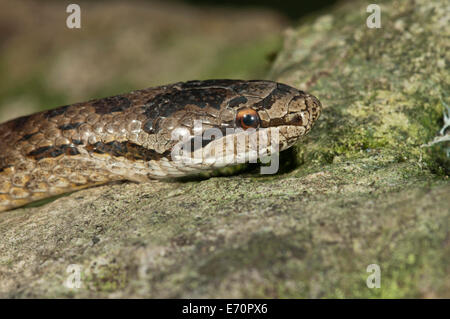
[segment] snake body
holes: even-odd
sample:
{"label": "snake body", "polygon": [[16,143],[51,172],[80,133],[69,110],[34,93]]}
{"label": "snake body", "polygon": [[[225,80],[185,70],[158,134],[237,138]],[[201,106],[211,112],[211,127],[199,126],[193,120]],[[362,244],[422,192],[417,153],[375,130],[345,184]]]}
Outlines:
{"label": "snake body", "polygon": [[[284,84],[270,81],[208,80],[183,82],[135,91],[125,94],[68,105],[22,117],[0,124],[0,211],[11,209],[37,200],[78,189],[120,180],[143,182],[153,179],[182,176],[236,163],[233,159],[240,158],[246,161],[260,157],[262,152],[251,153],[248,148],[222,146],[224,141],[232,141],[243,134],[269,133],[262,150],[274,151],[274,145],[280,151],[292,145],[309,131],[321,112],[321,104],[314,96]],[[182,145],[191,145],[190,154],[200,154],[196,161],[187,162],[174,159],[173,150],[182,140]],[[212,128],[223,135],[205,138],[203,134]],[[185,132],[181,141],[173,138],[176,131]],[[279,137],[274,141],[275,129]]]}

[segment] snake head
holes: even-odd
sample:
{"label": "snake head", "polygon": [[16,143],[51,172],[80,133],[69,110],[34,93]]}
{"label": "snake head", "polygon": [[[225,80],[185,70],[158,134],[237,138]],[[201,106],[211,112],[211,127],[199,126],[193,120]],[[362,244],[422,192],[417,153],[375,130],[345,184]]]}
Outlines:
{"label": "snake head", "polygon": [[322,107],[320,102],[316,97],[298,89],[280,83],[269,81],[249,81],[245,91],[239,99],[246,102],[234,107],[235,113],[235,117],[234,126],[247,130],[251,128],[258,130],[279,131],[279,151],[283,150],[291,146],[309,132],[320,115]]}
{"label": "snake head", "polygon": [[[187,157],[196,158],[200,165],[212,168],[253,161],[264,156],[281,151],[291,146],[310,131],[321,112],[321,104],[316,97],[287,85],[271,81],[210,80],[188,82],[181,85],[180,90],[195,90],[196,97],[193,111],[183,118],[189,118],[190,123],[184,125],[191,128],[190,133],[190,140],[182,146],[187,150]],[[208,96],[207,92],[220,94],[221,105],[212,103],[218,100],[218,95]],[[176,158],[176,154],[172,154],[172,158]]]}

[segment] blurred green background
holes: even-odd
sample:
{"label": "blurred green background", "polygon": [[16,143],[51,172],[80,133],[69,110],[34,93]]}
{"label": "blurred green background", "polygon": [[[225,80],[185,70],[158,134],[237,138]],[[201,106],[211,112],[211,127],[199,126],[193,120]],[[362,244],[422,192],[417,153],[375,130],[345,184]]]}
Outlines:
{"label": "blurred green background", "polygon": [[36,111],[147,87],[185,80],[213,78],[264,78],[271,63],[282,46],[283,30],[297,23],[302,16],[334,4],[335,0],[301,1],[224,1],[188,0],[184,2],[164,1],[77,1],[81,8],[81,29],[70,29],[66,27],[66,7],[71,2],[35,0],[0,0],[0,122]]}

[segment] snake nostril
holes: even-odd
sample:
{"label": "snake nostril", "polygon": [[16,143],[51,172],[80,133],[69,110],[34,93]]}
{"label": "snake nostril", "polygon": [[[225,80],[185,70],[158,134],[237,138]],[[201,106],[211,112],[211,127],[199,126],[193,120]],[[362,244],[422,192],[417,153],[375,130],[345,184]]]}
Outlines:
{"label": "snake nostril", "polygon": [[294,120],[295,120],[293,124],[295,125],[300,126],[304,125],[303,120],[303,116],[302,118],[301,114],[296,114],[295,118],[294,116]]}
{"label": "snake nostril", "polygon": [[303,119],[301,115],[299,114],[295,114],[292,118],[290,122],[288,124],[292,125],[299,126],[303,125]]}

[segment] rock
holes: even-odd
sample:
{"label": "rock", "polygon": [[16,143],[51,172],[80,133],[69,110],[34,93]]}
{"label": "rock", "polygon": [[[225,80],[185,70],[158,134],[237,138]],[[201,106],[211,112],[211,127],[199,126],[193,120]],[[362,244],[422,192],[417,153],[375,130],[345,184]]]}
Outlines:
{"label": "rock", "polygon": [[[344,4],[323,15],[309,17],[299,27],[286,32],[285,45],[276,60],[270,74],[272,79],[306,89],[318,97],[324,105],[323,115],[309,136],[293,150],[281,155],[281,173],[271,176],[263,176],[249,170],[233,176],[189,179],[176,182],[140,184],[124,183],[76,192],[39,207],[19,209],[0,214],[0,297],[180,297],[191,298],[218,297],[283,298],[362,297],[450,297],[450,218],[448,164],[439,147],[425,148],[420,146],[433,139],[442,124],[442,98],[449,82],[448,63],[448,45],[442,33],[448,32],[448,12],[444,1],[418,0],[414,3],[402,1],[381,1],[382,29],[366,28],[366,1]],[[367,288],[368,265],[377,264],[381,272],[381,288]],[[79,288],[67,288],[77,283],[77,270],[81,275]]]}

